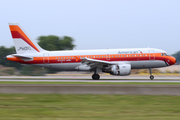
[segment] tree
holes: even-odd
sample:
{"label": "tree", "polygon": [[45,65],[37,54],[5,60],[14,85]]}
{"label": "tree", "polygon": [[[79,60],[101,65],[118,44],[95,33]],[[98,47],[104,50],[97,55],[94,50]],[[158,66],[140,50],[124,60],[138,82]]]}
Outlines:
{"label": "tree", "polygon": [[[55,50],[70,50],[74,48],[75,46],[73,43],[74,40],[70,37],[66,36],[62,37],[62,38],[57,36],[51,35],[47,36],[40,36],[38,39],[38,43],[43,49],[52,51]],[[47,69],[48,71],[46,72],[50,73],[54,73],[58,72],[58,70],[48,69]]]}
{"label": "tree", "polygon": [[73,43],[73,39],[71,37],[65,36],[61,38],[57,36],[51,35],[47,36],[40,36],[38,39],[38,43],[43,49],[52,51],[55,50],[70,50],[74,48],[75,46]]}
{"label": "tree", "polygon": [[[47,50],[53,51],[54,50],[70,50],[74,48],[76,46],[73,43],[73,39],[71,37],[65,36],[61,38],[57,36],[51,35],[49,36],[40,36],[38,39],[38,44],[43,48]],[[32,66],[24,66],[19,63],[6,60],[6,56],[12,54],[16,54],[15,48],[13,47],[7,48],[3,46],[0,46],[0,64],[7,67],[15,67],[17,69],[21,70],[21,74],[26,75],[41,75],[42,71],[38,67]],[[57,72],[57,70],[46,69],[49,73],[53,73]],[[40,71],[41,72],[39,73],[36,71]]]}
{"label": "tree", "polygon": [[177,62],[180,62],[180,51],[176,52],[176,53],[171,56],[174,56],[176,58]]}
{"label": "tree", "polygon": [[28,65],[24,66],[21,68],[21,70],[20,74],[23,75],[36,76],[43,76],[44,74],[45,72],[46,74],[46,68],[45,70],[40,68],[41,67],[39,67]]}
{"label": "tree", "polygon": [[7,67],[14,67],[18,69],[20,69],[22,66],[20,63],[14,62],[7,60],[6,61],[6,56],[11,54],[15,54],[16,52],[14,47],[7,48],[3,46],[0,46],[0,64]]}

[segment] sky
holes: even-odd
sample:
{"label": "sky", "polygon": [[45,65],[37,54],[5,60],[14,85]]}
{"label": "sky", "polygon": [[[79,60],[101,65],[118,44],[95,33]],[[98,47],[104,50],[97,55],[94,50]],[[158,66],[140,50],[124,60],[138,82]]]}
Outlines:
{"label": "sky", "polygon": [[74,39],[75,49],[79,50],[88,49],[105,49],[128,48],[144,48],[148,47],[161,49],[166,51],[168,54],[172,54],[180,50],[180,6],[180,0],[0,0],[0,46],[4,46],[9,47],[13,46],[13,42],[8,25],[8,23],[19,23],[21,26],[28,34],[32,38],[36,40],[40,36],[44,35],[46,36],[51,35],[55,35],[61,37],[65,36],[69,36]]}

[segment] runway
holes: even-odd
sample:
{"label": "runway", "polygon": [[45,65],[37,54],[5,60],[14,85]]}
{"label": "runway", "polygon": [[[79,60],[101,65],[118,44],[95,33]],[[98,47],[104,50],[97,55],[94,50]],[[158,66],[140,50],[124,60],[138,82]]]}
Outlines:
{"label": "runway", "polygon": [[149,76],[122,76],[124,77],[118,76],[101,76],[101,79],[99,80],[93,80],[92,81],[91,76],[83,75],[64,75],[60,76],[0,76],[0,81],[12,81],[29,82],[172,82],[180,82],[180,76],[155,76],[155,79],[150,81]]}
{"label": "runway", "polygon": [[[104,76],[99,80],[93,80],[88,76],[69,76],[66,75],[62,76],[0,76],[0,83],[1,81],[8,82],[8,81],[11,83],[6,84],[2,82],[0,85],[0,93],[13,94],[67,94],[109,94],[130,95],[180,95],[180,85],[178,84],[168,84],[164,85],[162,84],[133,84],[135,82],[144,83],[152,82],[163,83],[180,83],[180,77],[178,76],[157,76],[156,75],[155,80],[149,80],[148,76],[136,76],[120,77],[108,76]],[[129,83],[127,82],[132,83],[132,84],[103,84],[103,82],[106,83],[116,83],[120,82]],[[20,83],[14,84],[9,81],[11,81],[24,82],[24,83]],[[98,82],[98,84],[85,84],[89,82]],[[58,83],[53,84],[53,82],[64,82],[64,84]],[[42,84],[38,82],[50,82],[46,84]],[[33,84],[26,83],[27,82],[33,82]],[[83,82],[83,84],[80,83]]]}

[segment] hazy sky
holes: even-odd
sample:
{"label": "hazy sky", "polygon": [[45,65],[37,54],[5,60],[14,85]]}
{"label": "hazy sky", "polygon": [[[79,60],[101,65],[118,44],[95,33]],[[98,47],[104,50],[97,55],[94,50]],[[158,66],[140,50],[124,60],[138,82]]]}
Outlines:
{"label": "hazy sky", "polygon": [[66,35],[72,37],[75,41],[76,49],[82,50],[82,49],[127,48],[149,47],[162,49],[171,54],[176,52],[180,50],[180,0],[0,0],[0,46],[4,46],[8,47],[13,46],[13,40],[12,40],[8,25],[9,22],[18,22],[26,31],[33,39],[37,39],[40,35],[56,35],[61,37]]}

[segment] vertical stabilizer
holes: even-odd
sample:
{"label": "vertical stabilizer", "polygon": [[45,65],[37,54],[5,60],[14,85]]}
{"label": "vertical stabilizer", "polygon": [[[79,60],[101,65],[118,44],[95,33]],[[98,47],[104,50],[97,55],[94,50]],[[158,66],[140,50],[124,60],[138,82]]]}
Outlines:
{"label": "vertical stabilizer", "polygon": [[18,23],[9,23],[10,30],[11,32],[15,47],[17,55],[18,54],[23,54],[30,53],[41,52],[46,51],[40,47],[35,41],[30,38],[27,34],[21,27]]}

